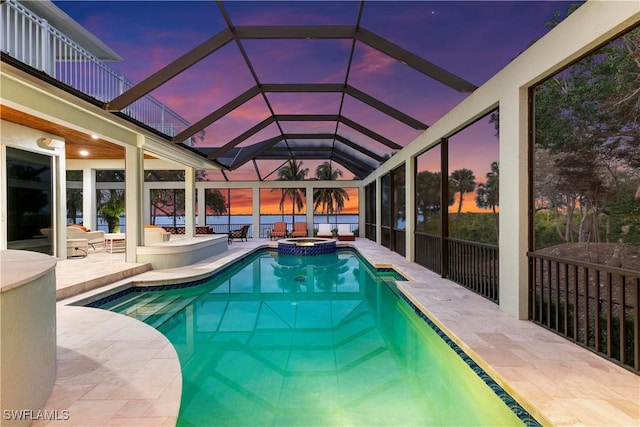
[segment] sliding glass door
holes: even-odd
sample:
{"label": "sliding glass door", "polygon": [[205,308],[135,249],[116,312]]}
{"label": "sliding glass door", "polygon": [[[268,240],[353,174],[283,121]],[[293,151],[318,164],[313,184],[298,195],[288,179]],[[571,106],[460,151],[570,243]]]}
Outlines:
{"label": "sliding glass door", "polygon": [[13,249],[35,251],[53,255],[52,173],[52,157],[8,147],[6,151],[7,183],[7,249]]}

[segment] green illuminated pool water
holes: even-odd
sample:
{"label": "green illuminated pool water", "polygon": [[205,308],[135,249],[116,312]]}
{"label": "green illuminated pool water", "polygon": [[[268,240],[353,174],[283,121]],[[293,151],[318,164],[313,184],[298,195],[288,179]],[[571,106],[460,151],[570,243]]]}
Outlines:
{"label": "green illuminated pool water", "polygon": [[436,426],[523,425],[522,421],[503,401],[409,305],[393,291],[388,275],[381,276],[352,252],[309,257],[280,257],[274,252],[259,252],[204,283],[186,288],[129,293],[106,303],[102,307],[138,318],[158,328],[174,345],[179,355],[183,374],[183,393],[178,426]]}

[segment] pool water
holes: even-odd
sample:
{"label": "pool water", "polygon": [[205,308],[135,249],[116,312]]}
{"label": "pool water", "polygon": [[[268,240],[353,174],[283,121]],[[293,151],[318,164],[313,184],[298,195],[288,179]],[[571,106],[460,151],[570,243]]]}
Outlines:
{"label": "pool water", "polygon": [[134,292],[110,300],[101,306],[139,319],[155,327],[168,337],[178,351],[183,373],[183,393],[178,426],[437,426],[524,425],[522,421],[443,339],[394,291],[393,274],[379,274],[353,251],[308,257],[279,256],[273,251],[256,253],[203,283],[183,288]]}

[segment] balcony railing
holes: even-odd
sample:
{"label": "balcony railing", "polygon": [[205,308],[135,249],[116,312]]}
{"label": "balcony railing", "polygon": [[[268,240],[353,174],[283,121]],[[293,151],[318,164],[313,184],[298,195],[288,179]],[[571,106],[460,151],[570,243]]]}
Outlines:
{"label": "balcony railing", "polygon": [[531,320],[637,373],[640,371],[640,272],[558,258],[534,253],[530,253],[530,316]]}
{"label": "balcony railing", "polygon": [[[0,5],[0,50],[17,60],[101,102],[108,102],[133,87],[134,83],[118,72],[112,69],[92,54],[24,6],[15,0],[5,0]],[[172,138],[191,124],[152,96],[145,96],[124,109],[122,113]]]}

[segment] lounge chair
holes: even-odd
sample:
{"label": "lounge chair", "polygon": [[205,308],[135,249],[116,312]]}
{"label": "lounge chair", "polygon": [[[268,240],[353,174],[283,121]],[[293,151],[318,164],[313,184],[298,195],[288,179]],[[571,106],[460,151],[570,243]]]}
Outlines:
{"label": "lounge chair", "polygon": [[330,224],[319,224],[318,232],[317,233],[317,237],[322,238],[332,238],[333,236],[331,226]]}
{"label": "lounge chair", "polygon": [[97,246],[104,246],[105,242],[105,232],[100,230],[92,231],[81,225],[72,224],[72,225],[67,226],[67,239],[86,239],[90,247],[95,250]]}
{"label": "lounge chair", "polygon": [[172,233],[168,232],[163,228],[159,226],[151,225],[146,225],[144,229],[144,244],[146,245],[167,242],[171,239]]}
{"label": "lounge chair", "polygon": [[249,225],[243,225],[240,229],[229,231],[228,236],[228,242],[231,243],[233,242],[233,239],[239,239],[242,241],[244,238],[244,241],[248,241],[247,234],[250,227]]}
{"label": "lounge chair", "polygon": [[353,241],[355,240],[355,236],[353,232],[351,232],[350,227],[348,224],[338,224],[337,234],[338,240],[343,241]]}
{"label": "lounge chair", "polygon": [[279,238],[285,238],[287,235],[287,226],[286,222],[276,222],[275,224],[274,222],[274,227],[270,234],[270,239]]}
{"label": "lounge chair", "polygon": [[291,237],[307,237],[308,235],[307,226],[306,222],[295,222],[293,230],[291,234]]}

